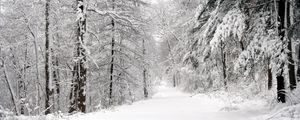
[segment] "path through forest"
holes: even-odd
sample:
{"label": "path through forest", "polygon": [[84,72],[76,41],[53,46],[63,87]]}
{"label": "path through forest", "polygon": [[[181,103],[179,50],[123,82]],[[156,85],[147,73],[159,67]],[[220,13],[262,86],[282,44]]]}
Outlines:
{"label": "path through forest", "polygon": [[[106,111],[90,113],[82,115],[74,115],[67,119],[76,120],[250,120],[255,118],[263,113],[263,109],[258,108],[255,110],[239,109],[241,110],[225,111],[221,109],[227,105],[223,101],[218,99],[214,99],[206,95],[198,95],[193,97],[192,98],[190,94],[184,93],[174,88],[172,88],[165,84],[161,84],[161,85],[157,87],[157,91],[155,95],[150,99],[137,102],[130,105],[125,105],[115,108],[115,110]],[[256,106],[250,106],[255,107]]]}

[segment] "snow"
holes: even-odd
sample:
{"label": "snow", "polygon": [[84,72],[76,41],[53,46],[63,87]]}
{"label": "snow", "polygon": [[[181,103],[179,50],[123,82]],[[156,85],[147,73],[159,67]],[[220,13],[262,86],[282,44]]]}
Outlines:
{"label": "snow", "polygon": [[235,94],[227,92],[221,90],[212,92],[202,93],[194,95],[182,92],[178,89],[169,86],[163,81],[156,89],[156,94],[153,95],[152,98],[134,103],[130,105],[123,105],[109,110],[105,110],[84,114],[80,113],[69,116],[66,116],[61,113],[56,113],[45,116],[22,116],[14,117],[16,116],[8,117],[4,118],[4,120],[300,120],[300,104],[292,105],[292,106],[285,104],[280,104],[276,105],[278,108],[271,107],[269,103],[265,100],[261,99],[257,99],[251,100],[242,98]]}
{"label": "snow", "polygon": [[257,120],[262,120],[260,119],[267,120],[300,120],[300,105],[293,105],[291,106],[283,107],[282,109],[278,110],[276,110],[272,112],[269,114],[262,116],[257,117]]}
{"label": "snow", "polygon": [[192,97],[190,94],[184,93],[177,89],[170,87],[165,83],[163,83],[156,88],[157,91],[155,95],[150,99],[134,103],[131,105],[124,105],[116,108],[112,110],[105,110],[97,112],[85,114],[78,114],[64,118],[62,120],[66,119],[71,120],[253,120],[257,119],[257,116],[263,115],[266,108],[262,106],[266,103],[257,101],[247,102],[243,102],[243,104],[235,105],[232,104],[228,106],[228,101],[221,99],[215,97],[210,95],[204,94],[198,94]]}
{"label": "snow", "polygon": [[221,24],[219,25],[218,26],[216,31],[215,32],[214,36],[210,42],[210,44],[213,48],[217,47],[220,42],[220,40],[225,42],[228,36],[229,37],[231,35],[235,35],[233,36],[239,40],[237,41],[241,41],[242,37],[246,27],[246,22],[245,24],[246,19],[246,15],[239,9],[234,9],[230,11],[229,11],[224,17]]}

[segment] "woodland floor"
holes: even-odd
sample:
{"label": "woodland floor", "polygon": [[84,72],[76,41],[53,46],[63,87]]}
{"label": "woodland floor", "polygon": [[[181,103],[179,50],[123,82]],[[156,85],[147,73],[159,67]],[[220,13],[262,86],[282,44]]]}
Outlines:
{"label": "woodland floor", "polygon": [[257,116],[261,116],[267,112],[266,103],[258,101],[254,101],[239,105],[228,105],[228,102],[225,100],[215,98],[205,94],[199,94],[195,96],[191,96],[190,94],[184,93],[163,83],[155,89],[157,90],[156,94],[149,99],[133,103],[132,105],[125,105],[118,107],[114,108],[114,110],[110,110],[91,113],[71,116],[61,119],[74,120],[257,120],[262,119]]}

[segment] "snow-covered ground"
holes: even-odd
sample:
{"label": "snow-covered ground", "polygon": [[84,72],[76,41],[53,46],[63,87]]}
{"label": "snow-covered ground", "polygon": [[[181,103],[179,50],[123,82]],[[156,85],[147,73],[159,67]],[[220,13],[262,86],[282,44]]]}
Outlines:
{"label": "snow-covered ground", "polygon": [[84,114],[77,114],[69,116],[60,115],[34,116],[29,117],[23,116],[6,118],[3,120],[300,120],[300,105],[289,106],[284,104],[280,104],[276,105],[280,108],[269,107],[271,105],[264,100],[247,100],[243,99],[237,95],[227,93],[229,92],[218,91],[211,93],[193,95],[186,93],[182,92],[175,88],[169,87],[166,83],[162,83],[161,85],[156,88],[156,93],[152,97],[147,100],[136,102],[131,105],[124,105],[116,107],[111,110],[104,110],[96,112]]}
{"label": "snow-covered ground", "polygon": [[117,107],[113,110],[96,112],[92,113],[84,114],[79,114],[67,117],[62,118],[60,119],[75,120],[246,120],[257,119],[257,117],[265,113],[265,107],[262,107],[263,102],[248,102],[247,104],[238,106],[228,106],[228,102],[225,100],[215,98],[205,94],[201,94],[194,96],[189,95],[191,94],[184,93],[174,88],[168,87],[165,83],[157,87],[157,93],[150,99],[137,102],[130,105],[125,105]]}

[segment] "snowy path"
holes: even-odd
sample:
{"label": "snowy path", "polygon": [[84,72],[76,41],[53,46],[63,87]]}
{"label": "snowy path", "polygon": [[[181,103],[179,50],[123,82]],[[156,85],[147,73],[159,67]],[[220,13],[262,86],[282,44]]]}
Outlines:
{"label": "snowy path", "polygon": [[84,115],[75,115],[69,118],[71,120],[248,120],[262,114],[261,113],[253,110],[252,111],[245,111],[241,110],[233,111],[219,111],[226,105],[220,100],[212,99],[206,96],[206,95],[194,97],[190,97],[190,95],[179,91],[173,88],[168,87],[164,86],[159,86],[157,90],[158,90],[156,94],[151,99],[138,102],[131,105],[124,105],[116,108],[116,110],[110,111],[89,113]]}

